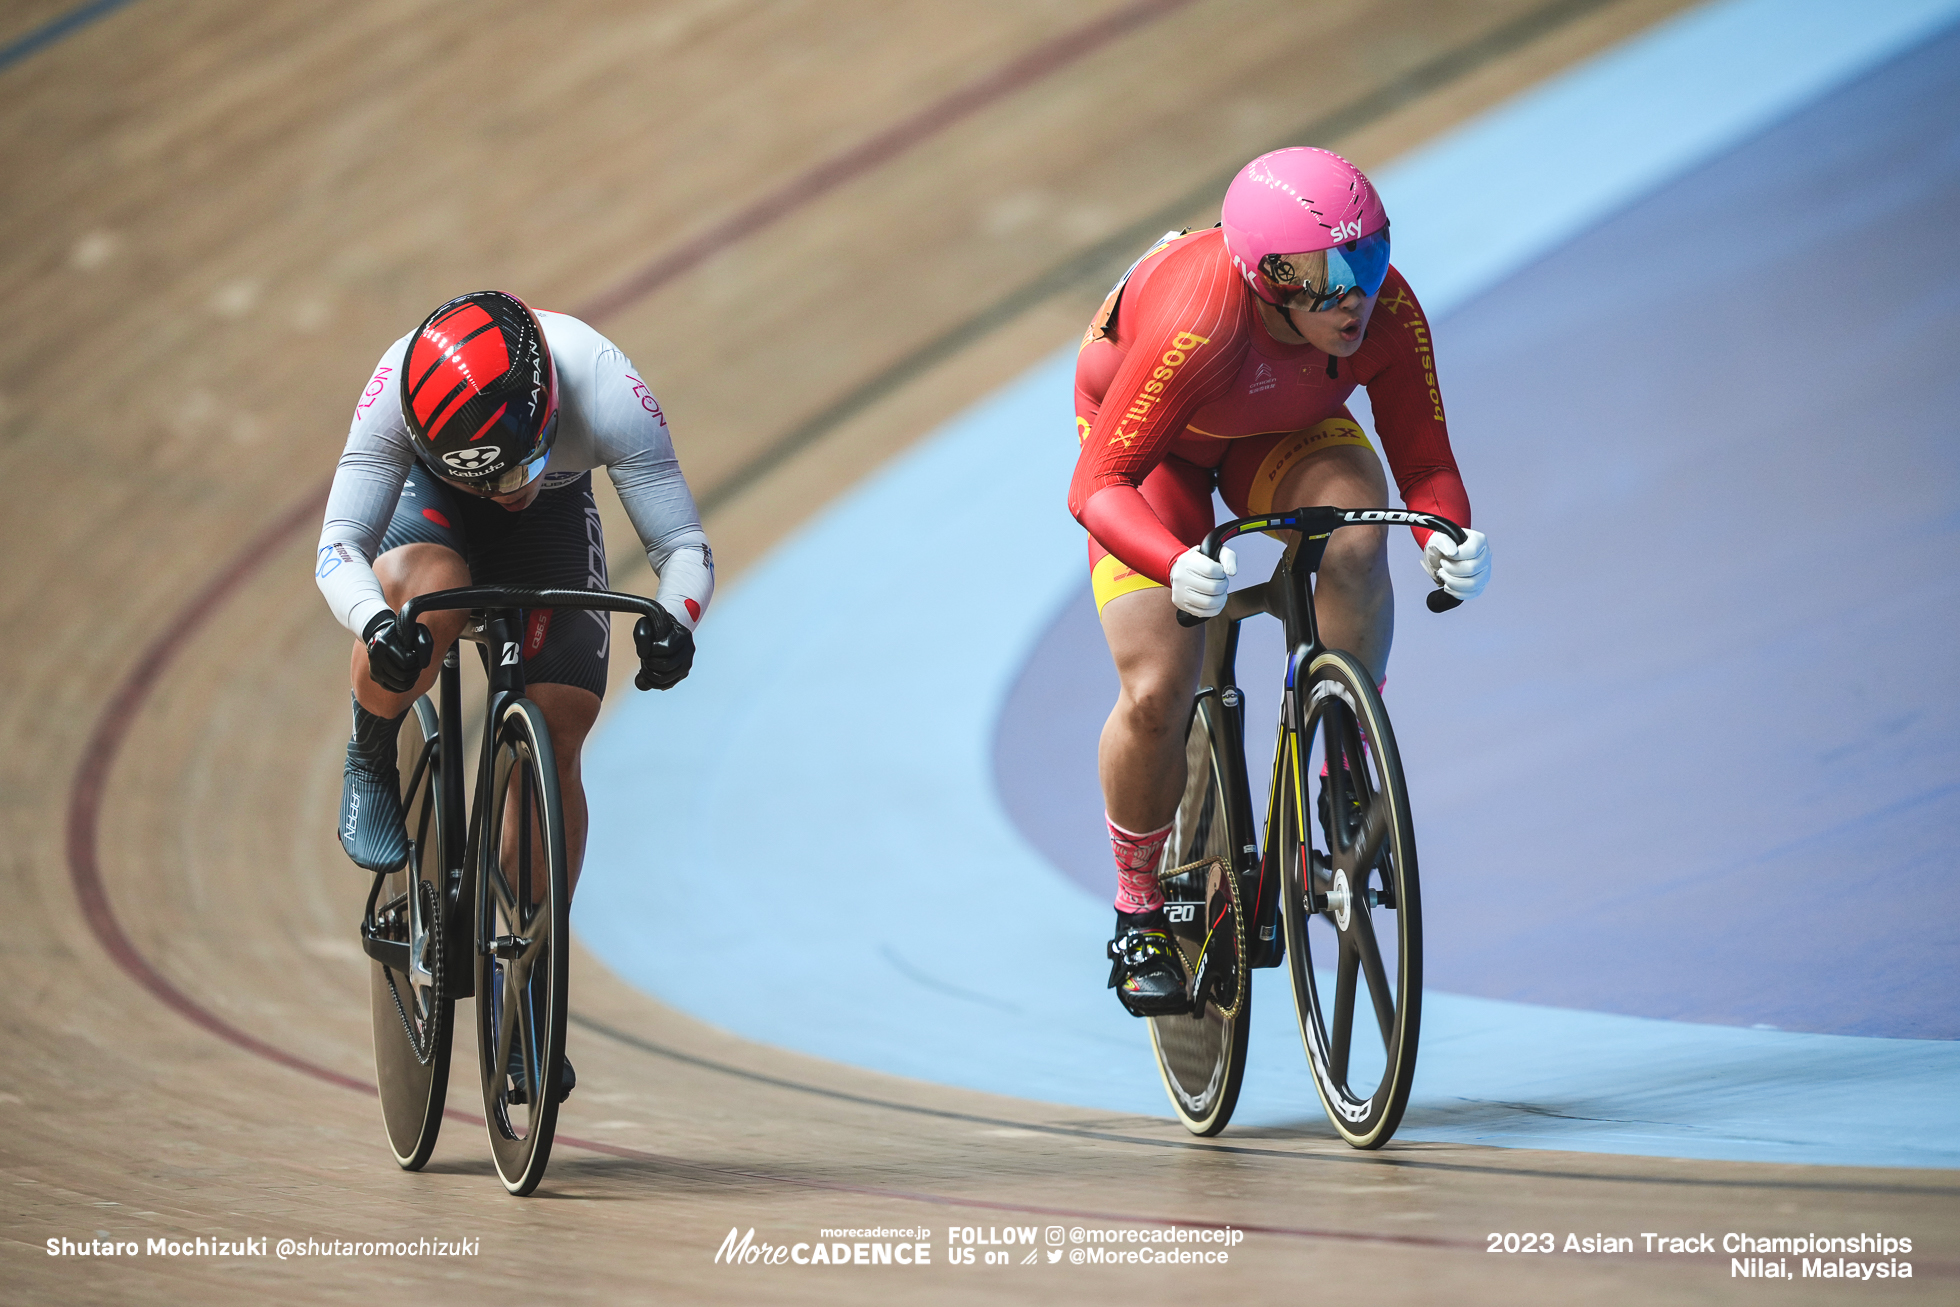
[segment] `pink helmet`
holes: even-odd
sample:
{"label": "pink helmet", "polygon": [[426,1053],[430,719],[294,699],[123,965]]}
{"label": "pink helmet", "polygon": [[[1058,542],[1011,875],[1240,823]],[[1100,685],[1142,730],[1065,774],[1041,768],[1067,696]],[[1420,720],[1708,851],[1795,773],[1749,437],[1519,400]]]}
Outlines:
{"label": "pink helmet", "polygon": [[[1374,187],[1360,170],[1339,155],[1313,147],[1291,147],[1261,155],[1240,171],[1229,186],[1222,205],[1222,226],[1229,253],[1256,295],[1270,303],[1281,303],[1277,293],[1261,272],[1261,263],[1273,255],[1330,250],[1329,275],[1338,284],[1317,288],[1316,298],[1325,301],[1332,292],[1359,289],[1365,294],[1376,293],[1387,270],[1387,216]],[[1380,241],[1368,240],[1379,232]]]}

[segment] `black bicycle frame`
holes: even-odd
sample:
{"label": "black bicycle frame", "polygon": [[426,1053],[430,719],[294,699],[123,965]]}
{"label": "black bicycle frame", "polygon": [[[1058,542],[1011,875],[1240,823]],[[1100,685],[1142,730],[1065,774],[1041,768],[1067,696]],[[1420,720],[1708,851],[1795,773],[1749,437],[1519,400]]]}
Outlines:
{"label": "black bicycle frame", "polygon": [[[506,704],[526,693],[522,651],[523,609],[568,608],[650,614],[655,601],[638,596],[605,591],[468,587],[419,595],[402,608],[401,621],[406,625],[431,612],[468,610],[478,615],[471,637],[478,645],[488,681],[484,730],[474,800],[469,809],[469,828],[464,829],[459,641],[446,652],[438,678],[439,751],[444,804],[438,852],[444,868],[450,920],[460,925],[474,906],[476,859],[487,833],[497,723]],[[473,949],[448,948],[447,994],[454,998],[474,997],[475,970]]]}
{"label": "black bicycle frame", "polygon": [[1215,695],[1222,708],[1227,760],[1221,775],[1235,830],[1252,831],[1253,824],[1244,750],[1244,702],[1235,677],[1240,622],[1263,613],[1279,618],[1289,651],[1263,841],[1265,853],[1250,843],[1234,852],[1235,868],[1243,885],[1257,877],[1252,894],[1251,965],[1270,968],[1282,961],[1277,908],[1282,869],[1277,865],[1278,829],[1287,733],[1297,734],[1295,679],[1325,649],[1318,632],[1312,583],[1333,530],[1349,525],[1407,524],[1441,532],[1460,542],[1465,532],[1454,523],[1437,515],[1403,510],[1342,510],[1326,506],[1238,519],[1214,527],[1199,548],[1214,560],[1226,542],[1245,532],[1286,530],[1301,533],[1298,545],[1284,553],[1268,581],[1230,592],[1223,613],[1205,622],[1205,643],[1198,698]]}
{"label": "black bicycle frame", "polygon": [[[463,774],[461,758],[463,752],[459,649],[455,643],[445,654],[438,682],[438,733],[443,805],[439,849],[444,871],[444,899],[450,922],[460,921],[458,906],[472,901],[466,893],[473,888],[464,851],[466,844]],[[447,950],[448,960],[445,991],[458,997],[474,997],[474,969],[467,950],[452,947]]]}

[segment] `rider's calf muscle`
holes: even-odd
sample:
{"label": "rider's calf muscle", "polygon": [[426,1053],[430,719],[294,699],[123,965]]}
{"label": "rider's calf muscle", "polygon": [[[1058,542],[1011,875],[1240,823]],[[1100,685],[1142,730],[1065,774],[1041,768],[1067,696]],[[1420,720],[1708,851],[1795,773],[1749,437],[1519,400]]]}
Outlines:
{"label": "rider's calf muscle", "polygon": [[1179,626],[1166,589],[1154,588],[1112,598],[1103,610],[1102,621],[1122,687],[1099,744],[1099,769],[1109,818],[1126,829],[1145,833],[1168,822],[1184,786],[1184,732],[1202,653],[1203,631]]}
{"label": "rider's calf muscle", "polygon": [[558,772],[565,823],[568,881],[574,887],[581,869],[587,829],[587,807],[582,784],[581,754],[583,742],[596,720],[601,705],[598,696],[580,687],[553,683],[542,683],[528,687],[527,694],[544,714]]}

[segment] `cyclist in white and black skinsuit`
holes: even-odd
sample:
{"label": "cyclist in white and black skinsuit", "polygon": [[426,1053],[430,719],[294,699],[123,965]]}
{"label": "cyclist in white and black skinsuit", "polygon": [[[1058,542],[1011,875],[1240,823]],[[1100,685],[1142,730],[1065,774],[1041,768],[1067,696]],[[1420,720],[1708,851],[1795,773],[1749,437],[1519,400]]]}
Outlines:
{"label": "cyclist in white and black skinsuit", "polygon": [[[352,660],[354,730],[348,750],[339,835],[351,859],[372,871],[394,870],[408,857],[395,756],[400,718],[436,678],[439,662],[467,619],[463,612],[434,613],[405,633],[395,614],[414,595],[473,584],[603,589],[606,557],[591,492],[590,470],[605,466],[659,579],[660,619],[641,619],[635,633],[643,687],[669,688],[686,675],[693,657],[692,632],[713,593],[713,558],[659,406],[625,354],[588,325],[567,315],[534,311],[502,292],[479,292],[447,303],[384,354],[360,399],[331,489],[317,556],[316,579],[336,618],[360,638]],[[547,719],[561,782],[570,877],[578,877],[587,829],[579,756],[603,695],[610,628],[606,614],[539,610],[526,615],[524,646],[527,693]]]}

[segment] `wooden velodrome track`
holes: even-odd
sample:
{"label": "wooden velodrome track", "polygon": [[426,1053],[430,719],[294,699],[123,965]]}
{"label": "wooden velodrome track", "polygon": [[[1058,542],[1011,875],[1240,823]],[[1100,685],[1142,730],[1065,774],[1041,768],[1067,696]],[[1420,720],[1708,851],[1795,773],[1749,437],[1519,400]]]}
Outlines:
{"label": "wooden velodrome track", "polygon": [[[1210,221],[1230,170],[1265,147],[1326,143],[1368,166],[1677,9],[1679,0],[1285,3],[1280,0],[1004,0],[996,5],[685,3],[172,5],[137,0],[0,69],[8,348],[0,356],[0,444],[13,490],[5,515],[4,886],[4,1297],[12,1302],[316,1300],[1181,1300],[1225,1291],[1263,1301],[1297,1285],[1390,1301],[1696,1300],[1743,1294],[1723,1258],[1491,1258],[1485,1234],[1510,1229],[1701,1231],[1764,1224],[1888,1230],[1954,1207],[1951,1190],[1905,1173],[1676,1162],[1411,1144],[1362,1157],[1319,1135],[1245,1131],[1197,1144],[1172,1124],[951,1091],[751,1046],[659,1006],[580,956],[572,986],[580,1077],[541,1196],[519,1203],[496,1185],[478,1123],[452,1118],[430,1168],[410,1176],[391,1165],[372,1096],[366,971],[353,931],[364,883],[330,837],[345,727],[347,644],[310,582],[318,508],[352,401],[380,349],[447,295],[491,284],[590,318],[637,359],[665,405],[728,583],[788,528],[897,449],[1073,336],[1112,275],[1164,226]],[[1232,1224],[1250,1233],[1225,1268],[947,1267],[948,1225],[1114,1224],[1146,1218]],[[476,1239],[459,1258],[50,1258],[46,1239]],[[778,1243],[873,1225],[933,1227],[931,1269],[714,1266],[731,1225]],[[622,518],[609,506],[617,585],[651,586]],[[1887,1295],[1951,1300],[1954,1266],[1925,1265]],[[37,29],[70,6],[34,0],[0,16],[0,44]],[[453,1105],[474,1111],[470,1051],[459,1043]]]}

